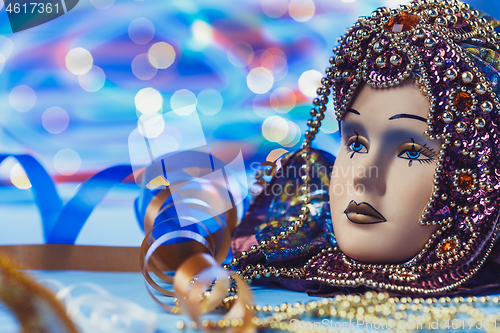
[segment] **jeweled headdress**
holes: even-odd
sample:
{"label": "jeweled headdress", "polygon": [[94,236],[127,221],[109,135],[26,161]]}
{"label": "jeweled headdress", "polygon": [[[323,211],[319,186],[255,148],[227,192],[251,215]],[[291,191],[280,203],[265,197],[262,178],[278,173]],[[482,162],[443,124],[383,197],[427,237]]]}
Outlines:
{"label": "jeweled headdress", "polygon": [[[364,286],[384,290],[423,294],[446,292],[462,285],[474,275],[486,261],[496,241],[500,206],[500,164],[499,119],[500,101],[498,96],[500,76],[499,22],[459,1],[418,0],[393,10],[382,8],[375,10],[370,17],[362,17],[339,39],[340,45],[333,49],[335,55],[331,58],[312,110],[303,150],[292,158],[290,163],[304,163],[303,170],[310,173],[318,157],[310,159],[319,152],[310,148],[326,111],[326,105],[331,92],[338,120],[342,118],[362,81],[375,88],[385,88],[397,85],[411,77],[430,101],[426,135],[431,139],[443,139],[435,174],[433,192],[420,219],[421,224],[439,226],[420,253],[404,264],[368,264],[357,262],[345,256],[337,246],[335,240],[327,237],[331,224],[318,227],[317,220],[330,218],[327,213],[311,212],[314,193],[303,189],[319,179],[320,175],[303,175],[297,189],[301,189],[303,206],[297,219],[291,224],[276,223],[275,237],[267,240],[270,228],[257,228],[256,243],[249,253],[243,253],[243,263],[250,263],[241,273],[249,279],[263,276],[273,279],[277,276],[320,283],[321,288],[309,286],[301,289],[319,292],[325,286]],[[283,257],[280,262],[273,262],[273,258],[286,252],[292,259],[294,247],[289,244],[302,226],[306,231],[305,239],[298,248],[303,249],[307,244],[315,255],[302,266],[283,270],[279,266],[290,266]],[[329,243],[330,247],[321,251],[320,244],[313,245],[311,235],[315,230],[323,245]],[[296,263],[303,257],[295,254]]]}

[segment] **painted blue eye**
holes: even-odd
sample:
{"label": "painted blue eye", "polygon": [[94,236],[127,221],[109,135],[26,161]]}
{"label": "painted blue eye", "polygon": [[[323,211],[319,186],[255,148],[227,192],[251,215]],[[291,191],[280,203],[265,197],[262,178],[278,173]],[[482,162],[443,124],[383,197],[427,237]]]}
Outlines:
{"label": "painted blue eye", "polygon": [[420,156],[420,152],[418,151],[412,151],[408,150],[407,149],[406,154],[408,157],[408,158],[412,159],[416,159]]}
{"label": "painted blue eye", "polygon": [[351,143],[350,147],[353,151],[357,152],[362,151],[360,150],[364,147],[363,146],[361,143],[357,142],[354,142],[352,143]]}

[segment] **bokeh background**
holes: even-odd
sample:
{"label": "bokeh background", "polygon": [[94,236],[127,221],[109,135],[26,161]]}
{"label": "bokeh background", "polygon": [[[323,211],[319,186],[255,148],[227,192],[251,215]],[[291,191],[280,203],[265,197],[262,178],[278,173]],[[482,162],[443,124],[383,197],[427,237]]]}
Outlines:
{"label": "bokeh background", "polygon": [[[155,115],[168,112],[186,113],[198,111],[206,140],[234,142],[241,147],[249,175],[254,172],[255,162],[262,162],[274,149],[297,150],[303,138],[311,103],[338,37],[361,15],[369,15],[373,9],[382,6],[395,7],[401,2],[396,0],[248,0],[242,1],[214,0],[80,0],[79,4],[68,13],[52,21],[25,31],[12,33],[3,3],[0,12],[0,153],[31,154],[42,164],[58,184],[73,184],[73,190],[61,191],[71,197],[75,186],[97,172],[113,165],[130,163],[127,141],[129,135],[141,122],[158,134],[157,144],[174,145],[191,138],[161,134],[167,124],[153,120]],[[0,164],[0,184],[5,188],[29,189],[30,185],[21,166],[12,158]],[[338,150],[337,127],[333,110],[329,110],[315,142],[317,147],[334,153]],[[488,0],[470,0],[468,4],[500,18],[500,2]],[[5,204],[32,198],[4,191],[0,198]]]}

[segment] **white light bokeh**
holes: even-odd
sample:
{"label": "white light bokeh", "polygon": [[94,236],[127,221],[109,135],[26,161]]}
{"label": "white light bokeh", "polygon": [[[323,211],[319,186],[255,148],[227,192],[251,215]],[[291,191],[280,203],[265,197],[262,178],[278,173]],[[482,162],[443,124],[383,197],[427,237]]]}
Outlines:
{"label": "white light bokeh", "polygon": [[265,119],[262,126],[262,132],[264,137],[269,141],[274,142],[278,142],[286,138],[289,130],[289,125],[287,121],[283,118],[279,116],[275,115],[276,116],[271,116]]}
{"label": "white light bokeh", "polygon": [[306,96],[311,97],[315,97],[317,96],[316,92],[318,87],[322,86],[321,85],[322,74],[315,70],[308,70],[301,75],[298,81],[299,88],[302,93]]}
{"label": "white light bokeh", "polygon": [[194,49],[200,50],[209,45],[213,42],[213,37],[214,33],[213,31],[213,27],[206,22],[200,19],[196,19],[191,26],[191,31],[193,35],[193,40],[190,46]]}
{"label": "white light bokeh", "polygon": [[262,0],[261,3],[263,12],[268,16],[272,18],[278,18],[282,16],[287,13],[288,7],[288,0]]}
{"label": "white light bokeh", "polygon": [[102,10],[108,9],[109,8],[114,4],[115,0],[90,0],[90,3],[96,8]]}
{"label": "white light bokeh", "polygon": [[252,69],[247,76],[247,85],[251,91],[257,94],[262,94],[268,92],[272,88],[274,81],[273,75],[269,69],[262,67],[257,67]]}
{"label": "white light bokeh", "polygon": [[32,186],[27,176],[25,171],[22,166],[18,163],[17,163],[11,168],[10,175],[10,180],[12,184],[16,187],[20,189],[28,189],[32,187]]}
{"label": "white light bokeh", "polygon": [[138,79],[143,80],[148,80],[152,78],[156,75],[158,71],[157,67],[154,67],[150,62],[148,54],[144,53],[138,55],[134,58],[132,62],[131,67],[133,73]]}
{"label": "white light bokeh", "polygon": [[62,175],[72,175],[79,171],[81,164],[81,159],[78,153],[72,149],[66,148],[58,151],[54,157],[53,162],[54,167],[56,171]]}
{"label": "white light bokeh", "polygon": [[87,50],[81,47],[77,47],[79,48],[74,48],[69,51],[66,56],[65,61],[66,66],[68,70],[72,73],[76,75],[82,75],[88,72],[92,68],[93,62],[93,58],[91,53]]}
{"label": "white light bokeh", "polygon": [[233,44],[228,48],[227,55],[229,62],[234,66],[238,68],[243,68],[249,65],[253,61],[254,57],[254,53],[253,49],[251,45],[245,42],[238,42]]}
{"label": "white light bokeh", "polygon": [[6,61],[10,56],[13,49],[13,41],[7,37],[3,36],[0,36],[0,54],[2,54],[5,58]]}
{"label": "white light bokeh", "polygon": [[179,115],[183,116],[191,114],[192,112],[196,110],[197,102],[196,97],[194,93],[186,89],[182,89],[175,92],[172,96],[170,100],[170,104],[173,111]]}
{"label": "white light bokeh", "polygon": [[[342,0],[342,2],[347,3],[352,3],[356,1],[357,0]],[[397,4],[401,3],[400,0],[395,0],[399,3]]]}
{"label": "white light bokeh", "polygon": [[9,103],[16,111],[21,112],[26,112],[30,110],[35,106],[36,102],[36,95],[33,89],[25,85],[19,85],[12,89],[9,95]]}
{"label": "white light bokeh", "polygon": [[146,44],[151,41],[154,36],[155,32],[155,28],[152,22],[145,18],[141,17],[133,20],[130,24],[128,28],[128,34],[130,38],[134,43],[139,44]]}
{"label": "white light bokeh", "polygon": [[272,93],[270,97],[270,104],[273,109],[279,113],[286,113],[290,111],[295,107],[296,103],[296,97],[294,92],[290,89],[286,87],[282,87],[275,89]]}
{"label": "white light bokeh", "polygon": [[176,55],[175,49],[169,44],[165,42],[159,42],[150,47],[148,54],[148,60],[152,66],[158,69],[166,69],[174,63]]}
{"label": "white light bokeh", "polygon": [[141,115],[138,121],[138,129],[141,134],[145,137],[150,139],[158,137],[159,135],[163,133],[165,126],[165,122],[161,114],[156,113],[154,114],[145,114]]}
{"label": "white light bokeh", "polygon": [[338,122],[334,111],[329,109],[324,113],[325,117],[321,122],[320,131],[330,134],[335,132],[338,131]]}
{"label": "white light bokeh", "polygon": [[149,87],[141,89],[136,95],[135,98],[135,105],[138,111],[144,114],[153,114],[162,109],[163,102],[163,98],[161,94],[154,88]]}
{"label": "white light bokeh", "polygon": [[95,92],[101,89],[104,85],[106,78],[104,71],[100,67],[93,65],[91,69],[87,73],[78,76],[78,81],[80,86],[85,90],[89,92]]}
{"label": "white light bokeh", "polygon": [[64,131],[68,127],[69,121],[69,117],[66,111],[60,107],[55,106],[49,108],[43,113],[42,118],[42,124],[45,129],[50,133],[54,134],[58,134]]}
{"label": "white light bokeh", "polygon": [[298,125],[290,121],[287,121],[288,126],[288,130],[287,134],[285,138],[279,141],[280,144],[286,147],[291,147],[295,145],[299,142],[301,134],[300,127],[299,129]]}
{"label": "white light bokeh", "polygon": [[313,0],[291,0],[288,6],[288,10],[291,17],[298,22],[306,22],[314,16],[315,10],[315,5]]}
{"label": "white light bokeh", "polygon": [[211,89],[207,89],[200,92],[197,97],[197,107],[200,112],[208,116],[212,116],[216,114],[221,110],[223,103],[223,98],[221,94],[217,90]]}

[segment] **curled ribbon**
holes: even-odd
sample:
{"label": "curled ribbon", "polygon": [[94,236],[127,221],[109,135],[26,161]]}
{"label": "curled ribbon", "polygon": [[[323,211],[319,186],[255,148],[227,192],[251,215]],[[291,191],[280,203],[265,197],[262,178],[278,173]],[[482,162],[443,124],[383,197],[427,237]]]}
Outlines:
{"label": "curled ribbon", "polygon": [[[136,208],[137,213],[143,212],[145,237],[141,246],[140,257],[141,270],[148,286],[165,296],[177,297],[177,304],[167,304],[160,301],[148,287],[148,291],[152,297],[162,308],[171,313],[187,313],[199,327],[207,332],[226,330],[234,332],[254,332],[254,326],[251,319],[253,315],[251,294],[243,280],[235,274],[230,274],[220,266],[228,254],[230,245],[231,233],[237,222],[237,213],[234,205],[222,214],[218,213],[225,204],[223,192],[229,190],[219,183],[203,180],[196,187],[191,183],[179,187],[171,186],[156,192],[144,194]],[[221,321],[231,323],[227,326],[215,328],[205,325],[200,316],[221,306],[227,298],[232,278],[238,290],[238,294],[230,309]],[[174,204],[172,197],[175,193],[183,199],[177,200],[174,205],[182,204],[211,216],[209,220],[201,221],[191,216],[173,215],[170,209]],[[168,290],[155,281],[149,273],[153,273],[163,282],[172,285],[174,290]],[[164,272],[175,270],[174,278]],[[204,174],[203,168],[197,168],[197,172]]]}

